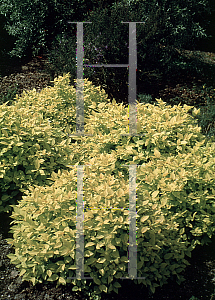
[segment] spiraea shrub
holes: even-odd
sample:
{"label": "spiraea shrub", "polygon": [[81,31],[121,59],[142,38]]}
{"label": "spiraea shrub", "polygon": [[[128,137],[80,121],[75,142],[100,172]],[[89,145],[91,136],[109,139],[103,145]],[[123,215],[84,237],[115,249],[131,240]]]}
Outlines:
{"label": "spiraea shrub", "polygon": [[[214,143],[205,140],[192,115],[187,113],[192,107],[178,105],[173,107],[167,106],[161,99],[157,99],[157,105],[137,103],[137,132],[143,136],[121,136],[128,132],[128,110],[123,104],[111,103],[99,103],[96,110],[91,113],[85,125],[85,133],[94,135],[74,137],[73,154],[76,159],[71,161],[70,170],[60,170],[53,172],[49,178],[54,183],[49,186],[38,186],[30,187],[17,206],[13,205],[12,219],[14,224],[11,229],[14,237],[7,241],[14,246],[14,254],[7,255],[20,271],[23,280],[31,281],[34,285],[40,283],[54,282],[58,285],[72,284],[73,291],[81,290],[101,297],[102,292],[109,293],[113,291],[117,293],[120,287],[119,278],[128,277],[129,205],[129,179],[129,169],[136,166],[136,204],[137,276],[144,278],[133,281],[150,288],[153,293],[156,287],[164,285],[171,277],[179,283],[183,281],[183,272],[188,264],[187,259],[196,245],[209,242],[215,230],[215,172]],[[82,165],[83,170],[84,230],[84,276],[93,278],[93,280],[77,280],[76,275],[76,249],[77,179],[78,165]],[[193,116],[199,112],[193,109]]]}
{"label": "spiraea shrub", "polygon": [[[17,199],[29,186],[48,184],[47,176],[50,177],[51,173],[60,169],[69,169],[65,166],[70,162],[70,156],[73,152],[72,143],[69,143],[67,128],[76,130],[76,91],[74,87],[69,84],[69,73],[63,77],[55,78],[53,87],[47,87],[39,93],[35,90],[23,92],[21,96],[17,95],[14,104],[8,107],[6,103],[0,106],[0,114],[1,118],[0,127],[0,159],[1,163],[0,176],[0,211],[9,212],[11,209],[10,204],[15,204]],[[106,101],[107,97],[99,88],[93,87],[91,83],[85,80],[85,94],[84,98],[85,104],[85,114],[87,117],[87,112],[91,114],[92,110],[98,105],[99,101]]]}

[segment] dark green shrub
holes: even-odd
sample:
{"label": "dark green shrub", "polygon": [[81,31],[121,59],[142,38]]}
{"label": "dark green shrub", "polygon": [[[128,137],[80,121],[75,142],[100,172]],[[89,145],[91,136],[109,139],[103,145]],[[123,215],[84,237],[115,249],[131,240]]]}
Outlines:
{"label": "dark green shrub", "polygon": [[204,134],[211,138],[215,139],[215,104],[211,105],[207,105],[206,107],[202,107],[201,110],[201,114],[198,116],[197,117],[199,126],[201,126]]}
{"label": "dark green shrub", "polygon": [[[5,16],[4,16],[0,14],[0,52],[1,54],[5,51],[7,51],[7,52],[11,50],[13,46],[14,41],[15,43],[15,38],[9,35],[7,31],[4,28],[4,27],[6,20]],[[0,63],[1,61],[1,56],[0,57]],[[8,42],[5,42],[6,41]]]}
{"label": "dark green shrub", "polygon": [[[128,14],[128,10],[132,12],[131,16],[132,21],[145,21],[145,25],[141,25],[137,24],[137,36],[138,68],[143,71],[146,70],[154,70],[158,69],[163,74],[173,72],[178,69],[189,68],[189,63],[182,57],[177,50],[183,48],[192,50],[195,46],[196,42],[201,39],[207,37],[204,29],[199,24],[198,20],[204,12],[210,13],[210,8],[207,1],[192,1],[186,2],[182,0],[178,1],[172,0],[168,1],[164,0],[159,1],[155,0],[153,1],[131,1],[129,10],[127,6],[127,16]],[[120,6],[122,10],[122,4],[117,5]]]}
{"label": "dark green shrub", "polygon": [[[59,35],[52,47],[48,54],[49,61],[51,65],[52,70],[52,74],[61,75],[65,72],[70,72],[72,80],[77,77],[76,72],[76,35],[67,34],[69,35]],[[84,27],[84,41],[85,55],[84,64],[99,63],[108,63],[108,59],[114,63],[120,63],[119,59],[114,59],[114,54],[110,52],[112,46],[105,46],[109,42],[106,40],[95,49],[93,40],[97,39],[101,40],[101,32],[98,31],[98,24],[85,24]],[[120,84],[126,86],[126,82],[128,75],[125,67],[124,75],[123,79],[121,75],[122,72],[119,67],[114,69],[114,76],[111,77],[110,72],[104,68],[90,68],[84,67],[84,77],[87,78],[95,84],[105,87],[107,93],[107,83],[112,86],[112,92],[117,89]],[[106,31],[103,30],[102,37],[108,36],[109,29],[105,26],[109,22],[108,11],[107,9],[102,11],[98,9],[97,11],[101,13],[101,20],[103,20],[103,25],[106,29]],[[120,45],[119,38],[123,42],[123,38],[119,36],[116,29],[115,30],[118,41],[118,51],[117,48],[117,44],[115,49],[120,53],[119,45]],[[91,26],[93,27],[92,31],[90,28],[90,36],[87,30]],[[125,31],[126,35],[128,41],[128,32]],[[110,54],[108,58],[105,58],[105,55]],[[98,23],[94,18],[93,22]],[[128,90],[126,90],[126,98]],[[127,43],[125,41],[124,45]],[[96,29],[94,28],[96,25]]]}
{"label": "dark green shrub", "polygon": [[[137,44],[138,70],[137,75],[138,81],[138,85],[145,80],[145,74],[149,71],[156,71],[158,78],[162,75],[171,75],[181,70],[192,70],[197,71],[195,63],[184,57],[179,50],[182,48],[194,48],[196,40],[207,37],[202,27],[198,23],[198,15],[208,10],[207,1],[190,1],[188,4],[183,1],[159,1],[149,1],[131,2],[130,5],[126,2],[114,4],[110,7],[104,9],[98,8],[94,10],[88,15],[86,20],[93,23],[84,25],[84,42],[85,58],[84,62],[89,64],[98,63],[109,64],[128,63],[128,24],[121,24],[121,21],[134,21],[145,22],[145,24],[137,24]],[[126,99],[128,94],[128,69],[124,68],[88,68],[84,67],[84,76],[90,79],[95,84],[106,86],[106,92],[113,98],[111,94],[120,95],[119,99]],[[58,57],[65,57],[65,50],[59,45],[57,51],[51,51],[52,61],[56,61]],[[72,77],[76,76],[74,65],[76,60],[70,58],[71,63],[67,64],[67,70],[71,71]],[[76,43],[73,48],[67,52],[67,57],[75,54]],[[74,34],[67,37],[69,45],[74,42]],[[57,63],[54,68],[57,69]]]}
{"label": "dark green shrub", "polygon": [[47,70],[53,77],[59,76],[69,72],[71,75],[71,82],[75,79],[77,78],[76,69],[77,71],[76,62],[76,50],[74,45],[76,45],[76,35],[73,35],[65,33],[66,34],[61,34],[57,35],[51,46],[50,50],[49,50],[47,55],[49,63]]}
{"label": "dark green shrub", "polygon": [[194,117],[197,119],[198,123],[202,130],[202,132],[205,136],[210,137],[215,136],[215,122],[214,124],[215,116],[215,89],[212,87],[205,84],[202,86],[193,85],[191,86],[186,84],[182,85],[178,84],[174,88],[170,87],[165,88],[164,90],[159,93],[160,97],[170,104],[171,106],[180,104],[194,105],[196,108],[200,108],[200,114]]}
{"label": "dark green shrub", "polygon": [[0,91],[0,105],[6,102],[8,102],[8,105],[12,104],[14,99],[15,99],[18,89],[18,84],[14,84],[5,92],[4,93]]}
{"label": "dark green shrub", "polygon": [[[17,38],[13,50],[9,53],[13,56],[24,57],[29,52],[36,55],[50,46],[53,40],[57,34],[68,32],[71,32],[71,25],[68,25],[67,21],[84,21],[85,16],[92,10],[94,5],[99,3],[96,1],[89,1],[49,0],[0,0],[0,14],[3,14],[7,20],[5,27],[9,34]],[[113,1],[108,1],[105,5],[109,5]]]}
{"label": "dark green shrub", "polygon": [[151,95],[147,94],[138,94],[137,96],[137,100],[141,103],[151,103],[152,104],[153,103],[153,99]]}
{"label": "dark green shrub", "polygon": [[[128,1],[116,2],[108,1],[104,7],[99,1],[99,8],[95,9],[95,2],[83,2],[59,1],[35,1],[2,0],[0,6],[0,13],[5,15],[8,21],[6,27],[10,34],[17,37],[15,47],[10,54],[21,57],[32,50],[34,56],[41,51],[48,51],[52,49],[49,54],[53,74],[60,75],[64,72],[71,72],[72,78],[76,77],[75,67],[76,63],[76,39],[76,24],[67,24],[67,21],[90,21],[94,23],[84,25],[85,62],[120,63],[128,63],[128,24],[121,24],[121,21],[142,21],[146,24],[137,24],[138,71],[137,75],[139,82],[145,79],[145,72],[149,70],[156,70],[163,74],[173,72],[181,68],[190,68],[190,63],[183,58],[176,49],[181,48],[192,48],[196,40],[206,36],[204,30],[198,23],[198,16],[210,10],[207,5],[208,1],[189,1],[189,3],[174,0],[168,1],[132,1],[129,5]],[[96,84],[105,85],[108,93],[113,99],[112,94],[119,93],[121,99],[127,99],[128,89],[127,84],[129,71],[125,68],[85,68],[84,75]],[[64,48],[59,45],[61,39],[68,45]],[[69,50],[73,42],[74,46]]]}
{"label": "dark green shrub", "polygon": [[[205,32],[198,22],[198,15],[209,12],[208,1],[189,1],[189,3],[174,0],[168,1],[132,1],[129,5],[127,1],[119,2],[108,1],[104,7],[100,1],[98,10],[93,11],[96,2],[92,1],[88,2],[84,1],[78,3],[69,1],[54,1],[2,0],[0,4],[0,14],[6,15],[7,21],[6,30],[13,36],[17,37],[15,48],[11,51],[11,55],[22,57],[28,50],[34,54],[38,54],[40,51],[49,49],[53,41],[58,34],[71,33],[72,30],[75,35],[76,26],[67,23],[68,20],[73,21],[89,21],[93,20],[94,24],[86,25],[86,31],[87,41],[94,43],[95,36],[102,32],[101,39],[97,39],[96,46],[108,45],[109,49],[105,53],[105,59],[110,62],[128,61],[128,57],[127,48],[121,49],[128,41],[128,25],[121,25],[119,21],[146,21],[145,25],[137,25],[138,57],[139,69],[140,65],[145,68],[155,68],[158,61],[161,68],[164,67],[170,69],[179,65],[183,68],[184,63],[175,60],[178,54],[175,48],[188,47],[192,47],[195,40],[206,36]],[[107,18],[105,18],[102,9],[104,9]],[[90,58],[95,58],[93,51]],[[89,46],[88,42],[85,46]]]}

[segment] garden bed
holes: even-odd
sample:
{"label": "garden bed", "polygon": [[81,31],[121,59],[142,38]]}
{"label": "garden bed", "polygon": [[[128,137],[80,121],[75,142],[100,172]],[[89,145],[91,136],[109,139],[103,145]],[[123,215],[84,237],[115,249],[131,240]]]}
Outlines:
{"label": "garden bed", "polygon": [[[185,280],[180,286],[172,280],[169,284],[157,289],[154,295],[148,295],[147,289],[141,288],[130,281],[122,281],[122,289],[120,289],[119,294],[103,295],[101,300],[108,300],[115,299],[119,300],[124,299],[124,300],[133,298],[140,299],[152,299],[156,300],[167,299],[176,300],[181,299],[188,300],[193,296],[197,297],[192,299],[197,299],[212,300],[215,287],[213,282],[215,271],[215,254],[214,249],[215,243],[215,239],[212,239],[212,243],[207,246],[200,247],[194,250],[192,254],[192,258],[187,260],[192,264],[187,268],[184,274]],[[45,299],[87,299],[80,293],[71,292],[71,286],[61,286],[57,288],[52,284],[44,285],[40,284],[33,287],[30,283],[26,282],[22,283],[17,270],[10,262],[6,255],[14,251],[7,243],[5,239],[8,235],[8,229],[9,221],[8,217],[2,222],[4,216],[0,214],[1,222],[4,226],[4,230],[0,227],[0,234],[5,233],[0,238],[0,299],[20,299],[24,300],[30,299],[34,300]],[[50,80],[54,80],[49,73],[44,72],[44,66],[48,62],[39,56],[19,67],[10,68],[5,76],[0,79],[0,92],[6,95],[11,88],[16,88],[16,93],[20,94],[24,90],[28,90],[35,88],[39,91],[50,84]],[[179,89],[176,88],[178,83],[171,82],[166,86],[166,90],[160,89],[159,94],[163,95],[162,100],[168,99],[167,94],[178,92],[180,97]],[[203,59],[211,64],[215,63],[215,54],[201,52],[201,56],[198,52],[199,59]],[[200,86],[204,84],[204,77],[202,80],[193,78],[190,78],[190,82],[186,81],[186,88],[196,84]],[[195,55],[190,52],[189,55]]]}

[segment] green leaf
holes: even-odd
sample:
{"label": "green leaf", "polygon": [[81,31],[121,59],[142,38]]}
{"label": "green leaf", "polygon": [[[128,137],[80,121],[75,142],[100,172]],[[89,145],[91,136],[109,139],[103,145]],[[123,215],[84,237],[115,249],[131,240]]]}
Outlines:
{"label": "green leaf", "polygon": [[47,279],[47,281],[51,281],[51,282],[55,281],[60,277],[56,274],[52,274],[52,276]]}
{"label": "green leaf", "polygon": [[161,263],[160,268],[163,269],[167,266],[167,263]]}
{"label": "green leaf", "polygon": [[84,272],[91,272],[91,268],[85,264],[84,265]]}
{"label": "green leaf", "polygon": [[68,267],[68,269],[75,270],[76,270],[76,265],[71,265],[73,266]]}
{"label": "green leaf", "polygon": [[149,217],[149,215],[145,216],[142,216],[142,218],[140,220],[142,223],[146,221]]}
{"label": "green leaf", "polygon": [[35,277],[31,277],[30,280],[33,284],[34,286],[36,282],[36,278]]}
{"label": "green leaf", "polygon": [[4,201],[8,199],[9,197],[10,199],[10,196],[6,194],[4,194],[1,198],[2,201]]}
{"label": "green leaf", "polygon": [[170,259],[173,255],[173,253],[168,253],[164,255],[164,259],[168,259],[166,260]]}
{"label": "green leaf", "polygon": [[106,292],[107,294],[107,287],[104,285],[100,285],[99,288],[100,290]]}
{"label": "green leaf", "polygon": [[66,281],[63,277],[59,277],[58,282],[64,285],[66,285]]}
{"label": "green leaf", "polygon": [[123,256],[120,258],[121,262],[126,262],[127,263],[128,262],[128,258],[125,256]]}
{"label": "green leaf", "polygon": [[150,239],[149,243],[152,245],[155,245],[155,234],[152,232],[150,232]]}
{"label": "green leaf", "polygon": [[101,283],[101,282],[98,278],[94,277],[93,278],[94,282],[98,285],[102,284]]}
{"label": "green leaf", "polygon": [[86,263],[88,265],[90,265],[97,261],[97,259],[92,257],[88,259],[87,258]]}
{"label": "green leaf", "polygon": [[103,277],[105,273],[104,269],[99,269],[99,272]]}
{"label": "green leaf", "polygon": [[154,295],[155,292],[155,287],[154,286],[150,286],[150,289]]}
{"label": "green leaf", "polygon": [[185,254],[189,257],[191,258],[191,252],[189,251],[185,251]]}
{"label": "green leaf", "polygon": [[13,261],[17,259],[17,256],[14,254],[9,254],[6,256],[12,260],[10,261]]}
{"label": "green leaf", "polygon": [[22,269],[19,275],[20,276],[21,276],[26,273],[26,269]]}
{"label": "green leaf", "polygon": [[40,166],[40,163],[38,159],[36,159],[34,163],[36,169],[39,170]]}
{"label": "green leaf", "polygon": [[112,284],[114,285],[113,286],[116,288],[120,288],[121,287],[120,283],[116,282]]}
{"label": "green leaf", "polygon": [[112,282],[113,281],[113,277],[112,276],[108,276],[108,283],[109,285],[111,281]]}
{"label": "green leaf", "polygon": [[141,269],[144,263],[143,261],[139,261],[137,264],[137,269]]}
{"label": "green leaf", "polygon": [[85,248],[90,247],[95,245],[95,243],[93,242],[88,242],[85,246]]}
{"label": "green leaf", "polygon": [[142,235],[144,233],[150,229],[149,227],[142,227],[141,230]]}
{"label": "green leaf", "polygon": [[159,193],[159,191],[157,190],[152,193],[152,198],[156,198]]}
{"label": "green leaf", "polygon": [[97,263],[99,263],[103,264],[106,260],[106,258],[104,257],[100,257],[97,261]]}
{"label": "green leaf", "polygon": [[47,270],[47,272],[46,272],[49,277],[52,275],[52,271],[51,270]]}

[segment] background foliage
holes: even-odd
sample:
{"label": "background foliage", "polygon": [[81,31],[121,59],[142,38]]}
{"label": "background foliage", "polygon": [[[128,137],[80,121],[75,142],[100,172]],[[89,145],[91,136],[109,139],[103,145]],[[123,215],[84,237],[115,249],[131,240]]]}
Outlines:
{"label": "background foliage", "polygon": [[[184,58],[180,55],[178,49],[194,49],[197,41],[207,36],[204,29],[199,25],[198,18],[203,13],[210,12],[208,2],[204,1],[191,1],[187,2],[181,1],[159,1],[155,0],[150,2],[146,1],[131,2],[130,6],[126,0],[113,5],[110,13],[109,24],[104,21],[100,11],[95,11],[87,17],[96,25],[86,25],[86,36],[90,38],[90,31],[97,34],[102,31],[100,38],[95,41],[95,46],[105,44],[104,40],[109,41],[111,52],[105,52],[105,58],[110,59],[114,63],[118,60],[123,63],[128,61],[128,50],[123,47],[125,40],[128,44],[128,25],[121,25],[121,21],[130,21],[145,22],[145,24],[136,24],[137,36],[138,70],[141,70],[140,77],[148,70],[155,70],[155,74],[162,73],[167,74],[180,68],[185,69],[188,65]],[[89,45],[86,42],[86,47]]]}
{"label": "background foliage", "polygon": [[[194,60],[189,60],[181,55],[180,49],[195,49],[195,44],[200,40],[207,37],[204,28],[199,24],[198,19],[203,14],[204,16],[210,13],[210,9],[207,1],[191,1],[187,2],[171,0],[172,1],[154,1],[148,2],[144,1],[130,2],[126,1],[118,2],[103,8],[100,7],[96,8],[87,15],[85,20],[93,23],[84,25],[84,40],[85,62],[91,64],[98,63],[127,64],[128,60],[129,25],[120,22],[132,21],[145,22],[145,24],[137,24],[137,49],[138,59],[137,78],[139,79],[138,86],[141,81],[147,85],[149,80],[148,75],[149,71],[156,78],[171,75],[182,70],[189,73],[192,70],[201,72],[201,70]],[[75,56],[76,46],[76,25],[70,24],[71,28],[66,35],[63,33],[58,34],[53,42],[51,47],[47,52],[53,71],[57,75],[63,75],[63,73],[71,72],[72,78],[76,78],[76,60]],[[84,68],[84,77],[90,79],[95,84],[99,84],[105,87],[111,99],[111,94],[121,90],[121,94],[119,98],[126,99],[128,92],[128,69],[124,68]],[[75,30],[71,33],[72,28]]]}
{"label": "background foliage", "polygon": [[[198,1],[191,0],[186,2],[173,0],[134,1],[129,2],[125,0],[121,1],[97,1],[93,0],[89,1],[81,1],[53,0],[49,1],[45,0],[41,1],[36,0],[32,1],[26,0],[0,0],[0,14],[3,14],[7,19],[6,28],[11,35],[18,37],[11,55],[21,56],[26,54],[26,49],[31,50],[36,53],[50,44],[51,40],[59,33],[71,32],[71,28],[66,21],[87,21],[90,11],[99,6],[97,13],[97,27],[103,21],[100,15],[100,11],[108,9],[108,18],[111,15],[110,10],[117,10],[120,14],[119,16],[115,14],[112,18],[117,17],[115,20],[115,25],[125,16],[124,21],[145,21],[145,27],[139,25],[137,37],[141,31],[145,44],[156,40],[156,47],[160,42],[164,46],[171,46],[178,47],[189,46],[193,44],[196,38],[206,37],[205,31],[199,24],[198,19],[203,14],[211,12],[208,4],[208,0]],[[115,35],[109,30],[109,36],[113,42]],[[105,27],[110,27],[107,22]],[[139,42],[143,45],[143,40]],[[120,26],[117,27],[120,32]],[[124,24],[123,30],[126,29]]]}
{"label": "background foliage", "polygon": [[[50,45],[55,36],[60,33],[71,31],[70,24],[68,27],[67,21],[70,20],[83,21],[86,14],[91,10],[95,4],[104,5],[99,1],[88,1],[78,0],[74,1],[62,0],[44,0],[40,1],[36,0],[0,0],[0,13],[6,17],[7,21],[5,27],[9,34],[16,37],[15,48],[9,53],[13,56],[21,57],[26,55],[28,51],[32,52],[34,56],[38,54],[43,50]],[[105,6],[109,5],[113,1],[106,1]]]}

